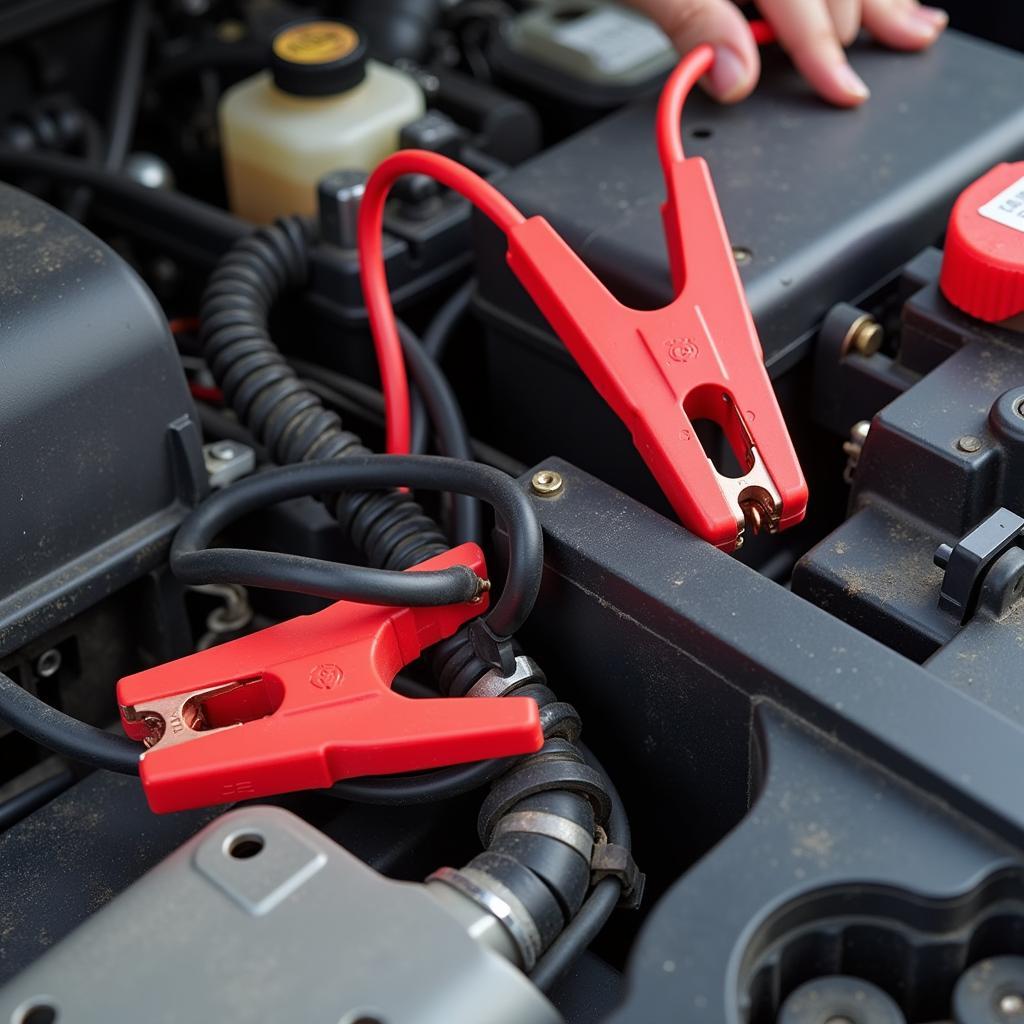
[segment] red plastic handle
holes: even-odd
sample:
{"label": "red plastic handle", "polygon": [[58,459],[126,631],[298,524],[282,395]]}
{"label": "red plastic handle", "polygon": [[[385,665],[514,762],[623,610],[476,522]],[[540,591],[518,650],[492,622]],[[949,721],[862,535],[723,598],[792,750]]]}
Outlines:
{"label": "red plastic handle", "polygon": [[[122,679],[116,687],[124,728],[136,740],[159,738],[141,757],[140,776],[152,810],[164,812],[308,788],[321,788],[348,777],[402,772],[536,751],[543,741],[536,702],[527,698],[407,699],[390,690],[396,672],[486,608],[485,599],[477,603],[435,608],[390,608],[341,602],[313,615],[297,618],[235,641]],[[463,564],[486,576],[482,551],[469,543],[419,565],[411,572]]]}
{"label": "red plastic handle", "polygon": [[[664,214],[672,271],[680,294],[666,308],[650,311],[627,308],[615,299],[543,218],[535,217],[509,231],[508,263],[603,398],[630,428],[635,444],[683,523],[697,534],[728,551],[738,546],[747,507],[764,516],[766,529],[783,529],[798,523],[806,513],[807,487],[763,363],[763,357],[705,161],[694,157],[673,164]],[[719,423],[747,474],[733,483],[718,474],[701,444],[693,422],[706,418]]]}

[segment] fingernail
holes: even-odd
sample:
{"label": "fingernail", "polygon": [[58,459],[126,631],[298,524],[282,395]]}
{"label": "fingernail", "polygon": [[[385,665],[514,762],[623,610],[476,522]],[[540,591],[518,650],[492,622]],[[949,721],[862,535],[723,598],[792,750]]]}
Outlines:
{"label": "fingernail", "polygon": [[836,68],[835,79],[839,86],[852,97],[865,101],[870,95],[870,89],[849,64],[844,63]]}
{"label": "fingernail", "polygon": [[708,88],[717,99],[725,101],[733,98],[742,91],[749,82],[750,71],[738,54],[728,47],[715,47],[715,57],[714,62],[708,74]]}
{"label": "fingernail", "polygon": [[949,13],[941,8],[922,6],[917,9],[917,16],[940,30],[945,29],[949,23]]}
{"label": "fingernail", "polygon": [[932,40],[948,25],[949,17],[945,11],[938,8],[919,6],[910,9],[906,19],[907,26],[913,33],[926,40]]}

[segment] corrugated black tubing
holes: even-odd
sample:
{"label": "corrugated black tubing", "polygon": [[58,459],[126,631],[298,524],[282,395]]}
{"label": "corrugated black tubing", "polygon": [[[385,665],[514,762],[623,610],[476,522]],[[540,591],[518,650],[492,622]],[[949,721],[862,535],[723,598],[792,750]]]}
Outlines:
{"label": "corrugated black tubing", "polygon": [[[288,218],[255,231],[232,247],[212,273],[201,303],[200,341],[207,364],[236,414],[279,464],[371,454],[355,433],[343,429],[339,415],[327,409],[314,393],[305,387],[269,337],[268,312],[284,293],[306,287],[309,274],[310,227],[301,218]],[[346,494],[334,501],[332,509],[343,529],[363,552],[373,567],[403,570],[445,551],[449,546],[441,530],[408,494],[392,491]]]}

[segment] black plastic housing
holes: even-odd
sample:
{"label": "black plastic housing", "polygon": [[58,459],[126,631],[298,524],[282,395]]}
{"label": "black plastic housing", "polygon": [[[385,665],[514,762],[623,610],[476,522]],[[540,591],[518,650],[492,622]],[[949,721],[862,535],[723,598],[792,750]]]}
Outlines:
{"label": "black plastic housing", "polygon": [[145,285],[116,253],[68,217],[18,189],[0,185],[0,462],[4,498],[0,505],[0,533],[5,541],[0,567],[0,654],[7,653],[137,578],[163,561],[165,545],[188,507],[205,488],[200,440],[180,363],[162,311]]}

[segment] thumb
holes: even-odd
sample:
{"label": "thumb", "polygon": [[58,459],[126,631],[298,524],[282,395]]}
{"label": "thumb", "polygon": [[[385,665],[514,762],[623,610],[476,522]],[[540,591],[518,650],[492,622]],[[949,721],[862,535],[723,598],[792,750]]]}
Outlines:
{"label": "thumb", "polygon": [[735,102],[748,96],[756,85],[761,70],[758,49],[746,20],[734,3],[729,0],[630,0],[631,4],[656,22],[683,55],[703,43],[711,44],[715,53],[714,64],[702,84],[713,97],[722,102]]}

